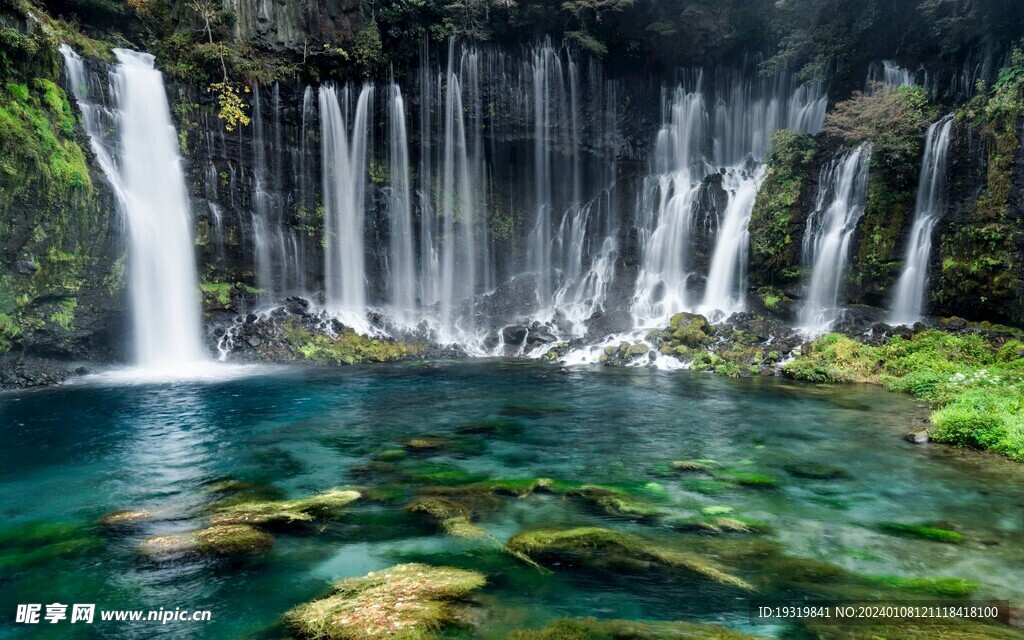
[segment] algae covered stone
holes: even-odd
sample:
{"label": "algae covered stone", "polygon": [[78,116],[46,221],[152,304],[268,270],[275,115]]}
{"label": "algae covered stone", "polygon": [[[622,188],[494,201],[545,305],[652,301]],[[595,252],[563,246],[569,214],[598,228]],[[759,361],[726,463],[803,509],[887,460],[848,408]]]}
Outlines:
{"label": "algae covered stone", "polygon": [[487,537],[486,531],[470,522],[471,511],[468,507],[457,502],[439,497],[417,499],[405,507],[407,512],[425,515],[438,524],[441,529],[453,536],[470,539]]}
{"label": "algae covered stone", "polygon": [[173,534],[148,538],[140,545],[140,551],[145,555],[154,557],[194,553],[205,555],[261,555],[270,550],[274,543],[274,537],[249,525],[239,524],[217,524],[204,529],[178,534]]}
{"label": "algae covered stone", "polygon": [[460,616],[460,599],[485,585],[486,579],[482,573],[449,567],[439,567],[413,563],[394,566],[359,577],[340,580],[333,584],[334,592],[327,597],[297,606],[284,615],[284,621],[303,638],[337,640],[417,639],[458,621]]}
{"label": "algae covered stone", "polygon": [[752,591],[753,587],[746,581],[725,571],[713,562],[697,554],[677,550],[631,534],[598,527],[583,527],[563,530],[544,529],[524,532],[513,536],[507,546],[513,550],[541,560],[570,560],[586,565],[632,566],[637,568],[656,567],[671,570],[679,570],[742,589]]}
{"label": "algae covered stone", "polygon": [[299,522],[309,522],[321,517],[326,517],[334,514],[340,509],[360,498],[361,492],[351,489],[334,488],[306,498],[281,501],[246,502],[220,508],[212,521],[216,524],[245,524],[256,525],[289,524]]}

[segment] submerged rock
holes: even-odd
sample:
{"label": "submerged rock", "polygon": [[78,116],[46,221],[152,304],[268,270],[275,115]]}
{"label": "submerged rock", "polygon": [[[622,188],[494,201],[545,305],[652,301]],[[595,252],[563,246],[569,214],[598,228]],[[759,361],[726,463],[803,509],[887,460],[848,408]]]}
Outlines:
{"label": "submerged rock", "polygon": [[149,510],[143,509],[132,510],[127,509],[112,512],[100,518],[99,523],[105,526],[124,526],[151,519],[153,515]]}
{"label": "submerged rock", "polygon": [[421,564],[401,564],[356,578],[341,579],[333,584],[334,593],[328,597],[297,606],[284,614],[284,621],[303,638],[337,640],[380,640],[392,638],[421,638],[459,620],[462,608],[460,600],[486,583],[485,575],[476,572],[448,567],[437,567]]}
{"label": "submerged rock", "polygon": [[697,554],[680,551],[649,541],[634,535],[598,527],[582,527],[568,530],[535,530],[517,534],[507,543],[510,548],[538,560],[572,561],[585,565],[597,566],[606,565],[644,570],[652,567],[670,570],[679,570],[743,590],[754,591],[753,586],[745,580],[729,573],[711,561]]}
{"label": "submerged rock", "polygon": [[470,522],[471,511],[467,506],[442,497],[431,497],[427,498],[419,498],[406,506],[405,510],[411,513],[424,514],[437,524],[443,531],[456,537],[471,539],[487,537],[486,531]]}
{"label": "submerged rock", "polygon": [[274,537],[249,525],[233,524],[219,524],[197,531],[153,537],[145,540],[140,547],[140,552],[151,557],[195,553],[203,555],[261,555],[270,550],[274,543]]}
{"label": "submerged rock", "polygon": [[918,429],[920,430],[909,431],[904,437],[905,440],[914,444],[927,444],[930,440],[930,433],[928,429]]}
{"label": "submerged rock", "polygon": [[219,508],[217,513],[211,521],[215,524],[240,524],[259,525],[292,524],[300,522],[309,522],[318,518],[334,516],[338,510],[360,498],[362,494],[357,490],[336,488],[303,499],[279,501],[245,502]]}

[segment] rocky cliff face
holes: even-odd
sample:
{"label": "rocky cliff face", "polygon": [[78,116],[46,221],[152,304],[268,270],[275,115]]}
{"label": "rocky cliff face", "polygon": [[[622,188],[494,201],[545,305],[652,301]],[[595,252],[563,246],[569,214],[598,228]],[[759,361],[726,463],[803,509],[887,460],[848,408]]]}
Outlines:
{"label": "rocky cliff face", "polygon": [[0,91],[0,236],[0,386],[24,386],[54,381],[84,361],[107,361],[123,359],[125,249],[113,194],[93,162],[88,141],[77,123],[78,116],[61,85],[57,43],[44,24],[15,13],[0,13],[0,29],[5,49],[0,70],[5,83]]}

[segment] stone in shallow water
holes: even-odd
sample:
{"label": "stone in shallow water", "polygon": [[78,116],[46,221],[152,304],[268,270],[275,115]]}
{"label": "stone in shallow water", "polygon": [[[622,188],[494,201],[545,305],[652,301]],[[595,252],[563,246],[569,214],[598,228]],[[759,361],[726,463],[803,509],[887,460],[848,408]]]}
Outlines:
{"label": "stone in shallow water", "polygon": [[509,548],[541,561],[550,560],[558,561],[567,560],[585,565],[605,567],[659,568],[671,571],[678,570],[747,591],[754,591],[753,586],[743,579],[729,573],[710,560],[697,554],[676,550],[631,534],[598,527],[580,527],[582,528],[559,530],[546,529],[523,532],[512,537],[508,543]]}
{"label": "stone in shallow water", "polygon": [[277,525],[310,522],[319,518],[325,518],[336,514],[338,510],[360,498],[362,493],[353,489],[334,488],[309,497],[295,500],[251,502],[245,502],[219,508],[217,514],[211,521],[215,524]]}
{"label": "stone in shallow water", "polygon": [[146,539],[140,546],[140,552],[151,557],[171,556],[192,553],[207,555],[261,555],[270,550],[274,543],[274,537],[249,525],[229,524],[213,525],[205,529],[179,534],[173,534]]}
{"label": "stone in shallow water", "polygon": [[393,638],[421,638],[459,620],[463,607],[459,600],[486,584],[486,577],[481,573],[448,567],[439,567],[413,563],[394,566],[359,577],[339,580],[333,584],[335,592],[328,597],[300,605],[285,613],[283,620],[303,638],[337,640],[381,640]]}
{"label": "stone in shallow water", "polygon": [[905,440],[914,444],[927,444],[930,440],[930,434],[928,429],[921,429],[908,432],[905,436]]}

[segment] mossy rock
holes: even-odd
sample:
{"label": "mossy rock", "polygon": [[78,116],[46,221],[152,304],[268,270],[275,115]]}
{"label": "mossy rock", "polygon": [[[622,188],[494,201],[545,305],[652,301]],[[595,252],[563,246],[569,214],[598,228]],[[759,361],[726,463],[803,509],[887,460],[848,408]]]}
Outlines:
{"label": "mossy rock", "polygon": [[634,519],[649,519],[661,516],[664,512],[643,500],[630,495],[624,491],[598,485],[585,485],[578,488],[567,490],[567,495],[579,497],[602,510],[609,515]]}
{"label": "mossy rock", "polygon": [[645,622],[630,620],[599,620],[592,618],[556,620],[542,630],[516,630],[509,634],[505,640],[754,640],[755,637],[714,625],[685,622]]}
{"label": "mossy rock", "polygon": [[191,553],[216,556],[253,556],[265,554],[272,548],[275,539],[269,534],[246,524],[219,524],[197,531],[147,538],[140,546],[140,552],[151,557],[171,556]]}
{"label": "mossy rock", "polygon": [[455,486],[483,482],[487,475],[470,472],[456,465],[434,464],[421,464],[405,470],[408,475],[408,481],[413,484]]}
{"label": "mossy rock", "polygon": [[950,530],[927,525],[910,524],[893,522],[882,522],[877,525],[877,529],[883,533],[894,536],[939,542],[949,544],[961,544],[965,539],[965,535]]}
{"label": "mossy rock", "polygon": [[211,521],[215,524],[282,525],[311,522],[319,518],[326,518],[336,516],[338,511],[361,497],[360,491],[342,488],[335,488],[309,497],[295,500],[251,502],[245,502],[219,508]]}
{"label": "mossy rock", "polygon": [[333,584],[334,592],[327,597],[297,606],[284,614],[283,619],[300,637],[309,639],[346,640],[424,640],[434,633],[460,620],[461,600],[487,583],[482,573],[447,567],[436,567],[423,564],[412,563],[394,566],[359,577],[340,580]]}
{"label": "mossy rock", "polygon": [[452,536],[469,539],[487,538],[487,534],[484,530],[472,523],[470,519],[471,511],[468,506],[442,497],[421,497],[406,505],[405,510],[410,513],[425,515],[444,531]]}
{"label": "mossy rock", "polygon": [[626,567],[641,571],[656,568],[672,571],[680,571],[751,592],[754,588],[745,580],[729,573],[711,561],[697,554],[676,550],[631,534],[598,527],[582,527],[568,530],[543,529],[518,533],[508,541],[508,547],[540,561],[572,562],[593,567],[599,566]]}

